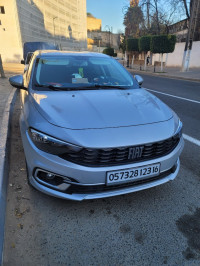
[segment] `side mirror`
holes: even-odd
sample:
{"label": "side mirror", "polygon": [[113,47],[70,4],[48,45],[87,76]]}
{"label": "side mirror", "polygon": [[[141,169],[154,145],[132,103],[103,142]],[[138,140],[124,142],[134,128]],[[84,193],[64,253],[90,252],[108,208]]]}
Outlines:
{"label": "side mirror", "polygon": [[21,64],[25,64],[25,60],[21,60]]}
{"label": "side mirror", "polygon": [[23,76],[21,75],[15,75],[17,76],[10,77],[9,80],[10,83],[13,87],[21,89],[25,89],[23,85]]}
{"label": "side mirror", "polygon": [[143,79],[140,75],[135,75],[134,77],[137,82],[138,82],[139,86],[141,86],[144,80]]}

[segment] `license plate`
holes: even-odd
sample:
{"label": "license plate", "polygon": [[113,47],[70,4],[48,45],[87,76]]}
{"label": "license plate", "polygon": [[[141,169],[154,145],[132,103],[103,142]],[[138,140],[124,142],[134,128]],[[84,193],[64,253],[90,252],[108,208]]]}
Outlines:
{"label": "license plate", "polygon": [[142,167],[132,168],[120,170],[115,171],[107,172],[107,185],[111,185],[115,183],[121,183],[130,182],[138,179],[156,176],[160,174],[160,163],[156,163],[158,164],[147,165]]}

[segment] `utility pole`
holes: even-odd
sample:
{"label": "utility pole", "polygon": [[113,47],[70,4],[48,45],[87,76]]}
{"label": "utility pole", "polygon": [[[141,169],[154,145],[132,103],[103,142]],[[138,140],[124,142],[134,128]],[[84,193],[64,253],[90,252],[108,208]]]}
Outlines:
{"label": "utility pole", "polygon": [[113,43],[113,39],[112,36],[113,38],[112,33],[113,29],[111,25],[110,30],[110,47],[111,47]]}
{"label": "utility pole", "polygon": [[188,71],[189,69],[189,64],[192,47],[194,36],[194,34],[196,29],[196,25],[198,17],[198,15],[200,7],[200,0],[193,0],[192,8],[190,16],[189,25],[186,42],[185,47],[182,64],[182,72]]}
{"label": "utility pole", "polygon": [[109,47],[111,47],[111,32],[109,27]]}
{"label": "utility pole", "polygon": [[108,28],[109,32],[109,47],[111,47],[111,32],[112,26],[111,29],[109,25],[106,25],[105,28]]}

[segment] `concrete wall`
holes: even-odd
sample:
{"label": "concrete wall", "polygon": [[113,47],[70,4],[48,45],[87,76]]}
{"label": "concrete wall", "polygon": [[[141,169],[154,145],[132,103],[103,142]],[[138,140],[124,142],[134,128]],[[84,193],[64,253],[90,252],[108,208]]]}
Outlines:
{"label": "concrete wall", "polygon": [[[5,14],[0,14],[1,25],[0,26],[0,52],[3,62],[19,62],[22,57],[22,53],[23,43],[32,41],[34,42],[39,41],[55,43],[65,50],[87,50],[87,25],[86,4],[86,0],[0,0],[0,6],[5,6]],[[2,28],[6,28],[5,32]]]}
{"label": "concrete wall", "polygon": [[[185,43],[177,43],[175,47],[175,49],[173,53],[169,53],[168,55],[164,54],[163,56],[163,60],[166,64],[166,66],[173,67],[180,67],[182,66],[182,62],[185,45]],[[190,62],[190,67],[200,67],[200,41],[196,41],[198,42],[193,42],[193,45],[191,53]],[[153,55],[152,64],[154,64],[154,61],[160,61],[161,59],[161,55],[159,54],[155,54]]]}
{"label": "concrete wall", "polygon": [[108,47],[100,47],[96,45],[93,45],[89,44],[88,47],[88,51],[92,52],[103,53],[103,50]]}
{"label": "concrete wall", "polygon": [[194,42],[193,45],[191,56],[190,61],[190,67],[200,67],[200,41],[196,41],[198,42]]}
{"label": "concrete wall", "polygon": [[17,9],[16,1],[14,0],[10,0],[8,1],[4,0],[0,0],[0,6],[4,6],[5,10],[5,14],[0,14],[0,19],[1,23],[0,28],[0,53],[2,57],[2,62],[9,61],[17,61],[19,62],[22,58],[23,53],[22,52],[22,45],[21,34]]}

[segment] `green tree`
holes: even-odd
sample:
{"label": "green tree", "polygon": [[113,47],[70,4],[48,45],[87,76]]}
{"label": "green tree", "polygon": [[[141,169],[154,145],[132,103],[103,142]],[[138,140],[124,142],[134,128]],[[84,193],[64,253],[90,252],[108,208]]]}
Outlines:
{"label": "green tree", "polygon": [[144,36],[140,38],[139,41],[139,50],[145,52],[151,51],[150,50],[151,36]]}
{"label": "green tree", "polygon": [[126,44],[126,49],[127,51],[131,51],[138,52],[139,50],[139,39],[137,38],[128,38]]}
{"label": "green tree", "polygon": [[144,36],[140,38],[139,41],[139,50],[140,52],[144,52],[145,53],[144,66],[144,70],[146,70],[147,56],[147,52],[150,51],[151,36]]}
{"label": "green tree", "polygon": [[135,55],[135,53],[139,52],[139,39],[137,38],[128,38],[126,42],[126,49],[129,53],[128,52],[128,57],[127,66],[129,66],[130,59],[131,61],[132,59],[131,56],[130,58],[131,54],[130,52],[134,52],[134,57]]}
{"label": "green tree", "polygon": [[163,72],[163,53],[172,53],[174,51],[176,42],[176,36],[174,35],[159,35],[157,36],[152,36],[151,39],[150,49],[152,53],[160,53],[161,55],[161,72]]}
{"label": "green tree", "polygon": [[125,33],[126,37],[138,37],[142,35],[141,33],[143,28],[144,22],[143,11],[142,13],[141,7],[137,6],[133,7],[130,7],[128,8],[126,14],[125,12],[124,20],[123,24],[124,24],[126,28],[125,29]]}

